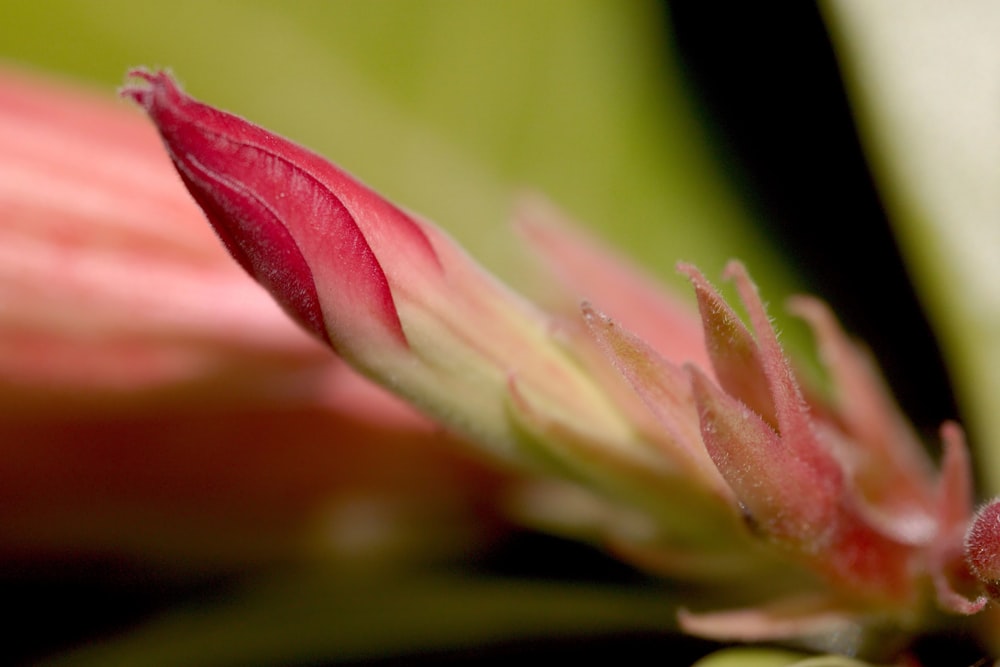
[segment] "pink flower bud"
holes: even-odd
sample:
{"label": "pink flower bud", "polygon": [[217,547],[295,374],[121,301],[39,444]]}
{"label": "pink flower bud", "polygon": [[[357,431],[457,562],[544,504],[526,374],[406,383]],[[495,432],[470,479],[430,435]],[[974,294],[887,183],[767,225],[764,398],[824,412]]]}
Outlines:
{"label": "pink flower bud", "polygon": [[[370,562],[378,555],[409,557],[481,543],[491,525],[486,505],[496,477],[458,452],[441,429],[394,396],[355,373],[299,327],[230,259],[183,188],[147,120],[111,100],[0,67],[0,526],[0,565],[62,563],[79,558],[169,564],[169,568],[238,567],[311,554]],[[357,541],[358,508],[363,526],[373,518],[367,540]]]}
{"label": "pink flower bud", "polygon": [[994,499],[979,509],[969,527],[965,540],[965,554],[967,562],[972,572],[981,583],[989,596],[995,600],[1000,599],[1000,499]]}
{"label": "pink flower bud", "polygon": [[130,74],[145,83],[123,87],[122,94],[140,104],[157,127],[183,181],[234,258],[307,329],[328,343],[355,367],[447,421],[453,427],[509,454],[519,437],[507,411],[511,374],[526,399],[563,413],[593,416],[589,430],[622,432],[623,424],[591,381],[550,336],[550,318],[509,291],[481,269],[439,229],[404,212],[320,156],[240,118],[194,100],[182,92],[167,73],[136,70]]}
{"label": "pink flower bud", "polygon": [[[425,266],[435,267],[437,259],[428,240],[413,220],[321,157],[240,118],[195,101],[181,90],[167,73],[136,70],[129,74],[144,80],[147,85],[126,86],[121,93],[142,105],[160,131],[169,153],[184,182],[235,259],[277,299],[293,317],[314,334],[340,348],[348,338],[392,339],[401,346],[406,342],[386,276],[376,255],[407,241],[407,252],[418,257]],[[317,282],[336,285],[336,289],[317,291]]]}

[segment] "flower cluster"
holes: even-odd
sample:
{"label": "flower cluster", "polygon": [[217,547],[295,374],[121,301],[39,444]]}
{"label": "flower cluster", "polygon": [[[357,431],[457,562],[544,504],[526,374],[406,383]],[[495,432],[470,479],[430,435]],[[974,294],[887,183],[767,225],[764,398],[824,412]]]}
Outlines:
{"label": "flower cluster", "polygon": [[544,205],[526,207],[519,226],[572,299],[581,294],[589,300],[578,309],[541,308],[508,290],[469,259],[438,227],[390,203],[325,159],[242,119],[194,101],[166,73],[136,70],[122,94],[140,104],[154,123],[181,178],[234,258],[307,330],[362,373],[411,402],[469,442],[551,484],[553,495],[579,492],[609,510],[609,521],[589,529],[620,555],[664,575],[712,583],[743,607],[680,612],[682,627],[695,634],[731,639],[781,638],[887,622],[904,628],[927,622],[934,599],[944,611],[971,615],[982,609],[999,586],[997,509],[989,505],[973,522],[971,473],[963,436],[957,424],[943,425],[944,457],[937,472],[888,393],[866,352],[846,336],[825,304],[799,297],[791,308],[812,327],[834,390],[829,400],[806,388],[783,353],[756,288],[742,265],[733,261],[726,270],[746,311],[749,327],[697,268],[679,265],[693,286],[699,311],[695,315],[597,245],[558,223]]}

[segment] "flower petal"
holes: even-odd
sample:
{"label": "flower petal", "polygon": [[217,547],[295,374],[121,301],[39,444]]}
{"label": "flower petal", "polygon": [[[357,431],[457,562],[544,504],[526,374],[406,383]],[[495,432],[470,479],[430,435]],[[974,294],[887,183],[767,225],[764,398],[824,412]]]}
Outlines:
{"label": "flower petal", "polygon": [[664,455],[681,468],[697,476],[707,489],[712,489],[727,502],[733,502],[732,492],[720,476],[701,440],[698,424],[697,411],[687,377],[682,369],[663,359],[644,341],[615,323],[609,318],[593,309],[589,304],[583,304],[584,319],[592,335],[613,365],[628,382],[650,412],[655,416],[663,431]]}
{"label": "flower petal", "polygon": [[838,498],[844,486],[842,470],[825,444],[821,442],[816,432],[791,367],[778,341],[777,336],[760,299],[756,286],[750,279],[744,266],[740,262],[732,261],[726,267],[726,276],[734,280],[742,301],[748,313],[761,353],[760,359],[771,390],[777,422],[777,429],[790,453],[808,468],[821,494],[830,499]]}
{"label": "flower petal", "polygon": [[905,421],[867,354],[847,338],[830,309],[821,301],[808,297],[796,297],[789,302],[789,310],[804,319],[813,329],[824,365],[831,377],[835,393],[837,416],[848,436],[839,440],[846,451],[839,452],[853,480],[853,485],[885,527],[914,542],[929,540],[934,530],[934,487],[931,463],[909,424]]}
{"label": "flower petal", "polygon": [[[682,629],[695,635],[725,641],[758,641],[782,639],[807,635],[840,635],[842,641],[857,636],[860,630],[857,620],[834,599],[822,597],[784,598],[764,606],[700,614],[683,609],[678,612],[678,619]],[[841,650],[850,650],[849,646]]]}
{"label": "flower petal", "polygon": [[695,289],[704,330],[704,338],[718,382],[729,394],[741,400],[774,428],[778,428],[774,402],[759,347],[750,332],[729,305],[695,267],[683,263],[678,265],[678,270],[690,279]]}
{"label": "flower petal", "polygon": [[565,299],[567,313],[575,315],[580,302],[584,300],[597,304],[612,318],[634,333],[664,358],[678,364],[692,362],[706,368],[709,364],[700,322],[690,305],[668,291],[626,259],[615,254],[609,247],[587,234],[539,195],[522,198],[516,212],[515,227],[530,247],[543,261],[546,268],[553,273],[567,295]]}
{"label": "flower petal", "polygon": [[722,391],[699,369],[688,365],[695,401],[698,406],[703,440],[712,459],[740,502],[752,530],[784,543],[811,551],[827,541],[835,517],[838,494],[829,495],[827,485],[818,480],[812,467],[798,457],[794,449],[751,409]]}

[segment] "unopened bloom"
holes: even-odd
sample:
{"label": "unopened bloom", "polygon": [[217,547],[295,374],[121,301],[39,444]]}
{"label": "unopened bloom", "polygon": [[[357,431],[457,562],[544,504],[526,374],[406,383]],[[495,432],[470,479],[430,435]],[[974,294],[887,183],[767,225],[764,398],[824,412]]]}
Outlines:
{"label": "unopened bloom", "polygon": [[[587,303],[574,315],[539,308],[497,284],[432,224],[401,210],[322,158],[239,118],[187,97],[167,74],[134,71],[143,82],[122,91],[141,105],[157,126],[183,181],[235,258],[305,327],[356,367],[479,445],[536,473],[592,491],[629,520],[606,526],[599,536],[620,554],[663,574],[708,581],[751,604],[736,610],[681,614],[682,627],[702,635],[746,639],[792,636],[871,622],[911,627],[927,618],[929,598],[949,612],[975,613],[987,597],[962,594],[974,578],[963,558],[962,538],[972,513],[969,465],[961,430],[951,423],[943,428],[945,452],[941,471],[935,471],[865,354],[846,336],[824,304],[811,299],[797,299],[793,308],[813,327],[835,391],[830,402],[804,390],[782,349],[755,287],[741,263],[726,268],[750,319],[748,327],[697,268],[679,266],[694,286],[700,317],[684,315],[673,301],[659,301],[636,275],[569,231],[527,221],[527,236],[570,290],[617,302],[598,282],[636,290],[647,307],[621,309],[614,319]],[[663,333],[647,341],[632,330]]]}
{"label": "unopened bloom", "polygon": [[371,558],[401,546],[405,555],[465,546],[485,525],[475,505],[497,476],[448,447],[441,429],[401,401],[358,375],[287,319],[278,307],[232,263],[181,188],[148,124],[117,104],[4,70],[0,74],[0,525],[0,560],[110,558],[169,564],[170,568],[235,567],[309,555]]}

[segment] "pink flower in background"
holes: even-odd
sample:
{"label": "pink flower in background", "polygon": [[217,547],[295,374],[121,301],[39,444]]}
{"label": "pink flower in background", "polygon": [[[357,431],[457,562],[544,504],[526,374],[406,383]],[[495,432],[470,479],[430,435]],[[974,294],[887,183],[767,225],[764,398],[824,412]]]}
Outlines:
{"label": "pink flower in background", "polygon": [[270,298],[232,263],[178,183],[149,125],[125,108],[78,92],[5,72],[0,73],[0,525],[0,558],[28,562],[84,556],[151,559],[174,567],[239,566],[313,554],[359,560],[396,553],[431,555],[477,544],[496,528],[486,504],[500,477],[456,450],[451,437],[403,403],[355,373],[287,319]]}
{"label": "pink flower in background", "polygon": [[[748,315],[749,327],[696,268],[680,265],[695,289],[700,318],[657,290],[598,246],[549,221],[554,215],[535,205],[521,219],[526,237],[573,296],[590,298],[578,312],[541,308],[506,289],[469,259],[439,228],[398,208],[314,153],[185,95],[167,74],[136,70],[139,83],[123,88],[152,118],[183,181],[232,255],[306,330],[359,370],[482,449],[540,480],[525,487],[536,501],[521,508],[525,517],[544,515],[557,528],[567,499],[576,493],[594,503],[589,536],[656,573],[703,582],[722,596],[696,598],[697,611],[681,611],[681,626],[696,634],[731,639],[781,638],[887,624],[905,632],[935,622],[935,607],[959,614],[977,613],[996,589],[997,531],[983,528],[996,512],[981,513],[963,547],[972,512],[971,476],[963,436],[954,423],[942,427],[945,451],[940,471],[935,470],[886,390],[867,355],[845,335],[825,305],[813,299],[797,299],[792,308],[812,326],[834,390],[829,401],[802,387],[776,336],[756,289],[742,265],[734,261],[726,270]],[[963,553],[974,550],[971,569]]]}

